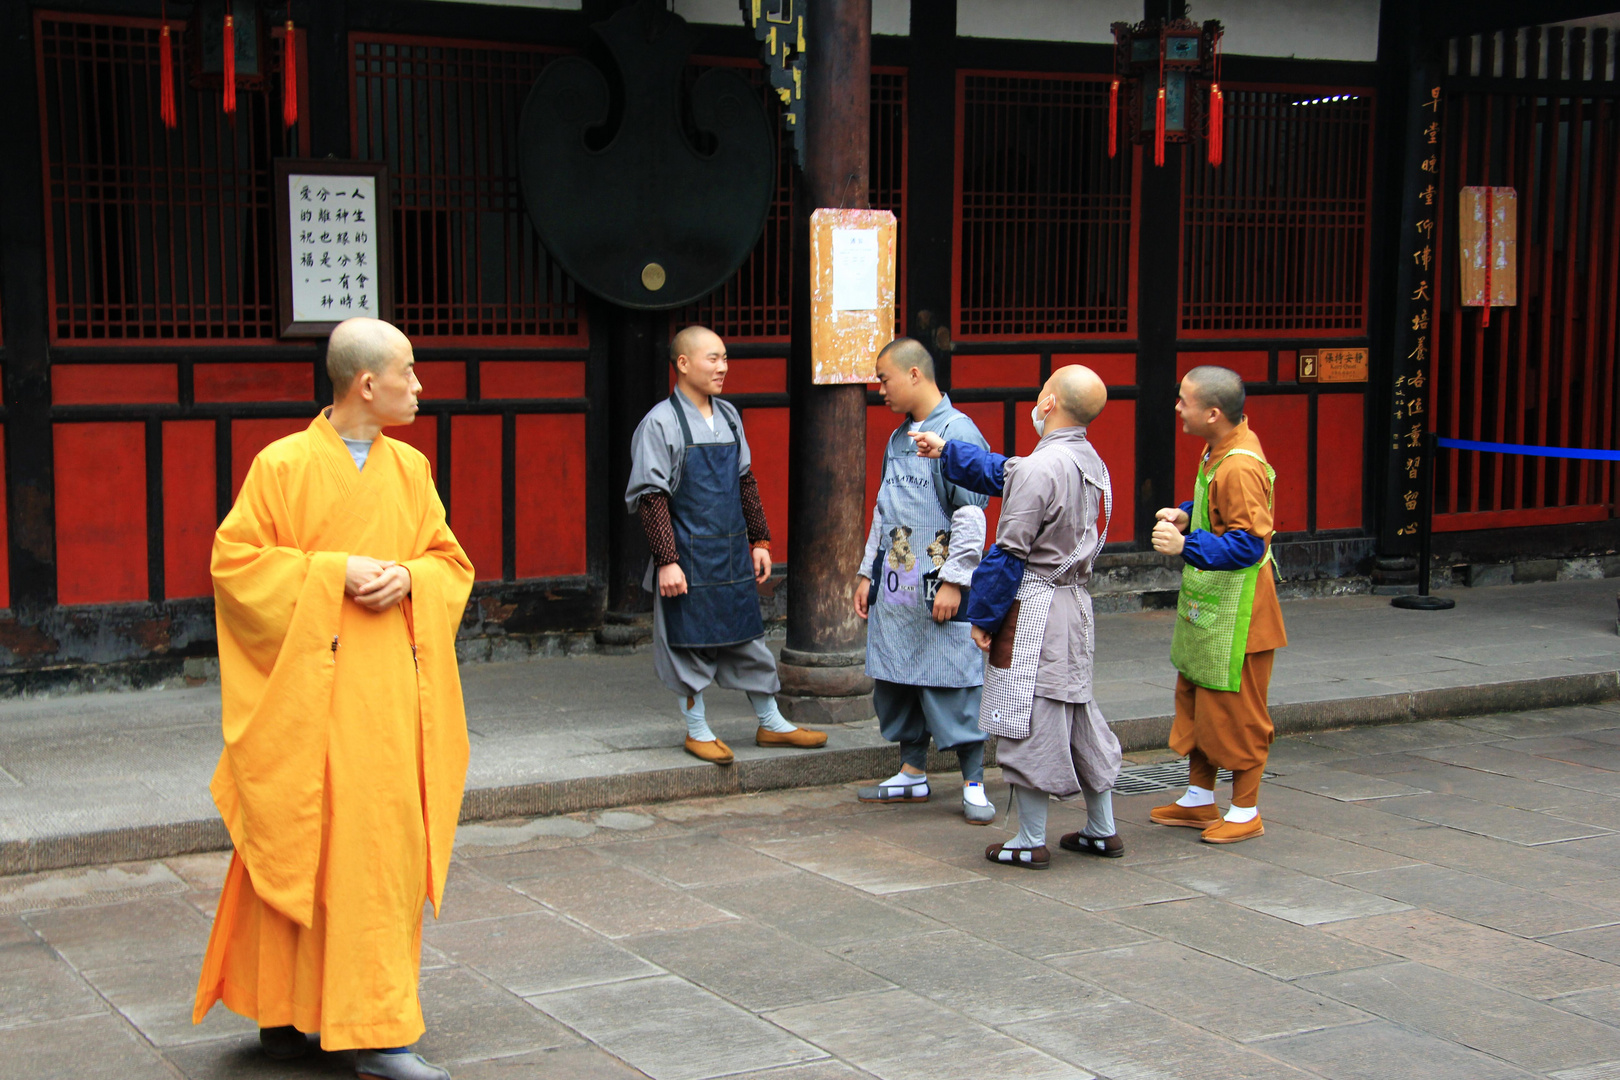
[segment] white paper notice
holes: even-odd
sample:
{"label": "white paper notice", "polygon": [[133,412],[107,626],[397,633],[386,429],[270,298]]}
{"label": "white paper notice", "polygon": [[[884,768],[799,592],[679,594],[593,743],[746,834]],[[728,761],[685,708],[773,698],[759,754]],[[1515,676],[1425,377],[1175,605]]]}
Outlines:
{"label": "white paper notice", "polygon": [[368,176],[294,174],[288,175],[292,263],[292,305],[294,322],[334,322],[358,315],[376,317],[378,311],[376,273],[377,253],[375,177]]}
{"label": "white paper notice", "polygon": [[878,306],[879,231],[875,229],[836,229],[832,229],[832,246],[833,310],[875,310]]}

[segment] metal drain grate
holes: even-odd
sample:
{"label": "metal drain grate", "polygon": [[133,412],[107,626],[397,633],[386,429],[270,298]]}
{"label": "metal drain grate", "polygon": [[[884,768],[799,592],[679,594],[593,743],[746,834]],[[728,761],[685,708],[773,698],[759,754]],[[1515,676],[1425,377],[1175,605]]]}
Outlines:
{"label": "metal drain grate", "polygon": [[[1131,795],[1173,791],[1179,791],[1187,786],[1189,777],[1188,762],[1184,760],[1129,766],[1121,769],[1113,790],[1120,795]],[[1218,770],[1217,784],[1230,783],[1232,776],[1229,770]],[[1273,776],[1266,772],[1262,777],[1267,780]]]}

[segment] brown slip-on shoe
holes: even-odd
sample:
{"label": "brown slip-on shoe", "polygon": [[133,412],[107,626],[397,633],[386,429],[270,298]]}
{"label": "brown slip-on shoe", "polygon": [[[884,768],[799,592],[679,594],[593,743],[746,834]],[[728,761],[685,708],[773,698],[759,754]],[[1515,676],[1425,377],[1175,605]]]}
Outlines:
{"label": "brown slip-on shoe", "polygon": [[1251,821],[1243,823],[1238,823],[1222,820],[1204,830],[1201,836],[1203,842],[1218,844],[1236,843],[1263,835],[1264,829],[1261,817],[1257,814]]}
{"label": "brown slip-on shoe", "polygon": [[799,728],[789,732],[774,732],[760,726],[756,732],[756,747],[781,747],[818,748],[826,745],[828,738],[827,733]]}
{"label": "brown slip-on shoe", "polygon": [[1105,837],[1092,837],[1078,831],[1060,836],[1060,847],[1069,851],[1091,854],[1107,858],[1121,858],[1125,853],[1125,847],[1121,838],[1116,834]]}
{"label": "brown slip-on shoe", "polygon": [[1176,803],[1153,808],[1150,814],[1150,821],[1158,825],[1191,827],[1204,829],[1220,821],[1221,816],[1215,804],[1196,807],[1186,807]]}
{"label": "brown slip-on shoe", "polygon": [[728,765],[734,761],[733,751],[726,744],[717,738],[709,741],[699,741],[688,736],[685,740],[684,747],[685,751],[702,760],[718,765]]}
{"label": "brown slip-on shoe", "polygon": [[988,845],[985,853],[986,859],[993,863],[1035,870],[1044,870],[1050,867],[1050,853],[1047,847],[1043,845],[1034,849],[1009,847],[1005,842]]}

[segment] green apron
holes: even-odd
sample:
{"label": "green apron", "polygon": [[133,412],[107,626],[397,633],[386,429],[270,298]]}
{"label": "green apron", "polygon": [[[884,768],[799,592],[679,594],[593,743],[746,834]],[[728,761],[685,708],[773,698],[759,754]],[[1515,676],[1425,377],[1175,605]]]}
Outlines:
{"label": "green apron", "polygon": [[[1259,564],[1239,570],[1207,571],[1185,564],[1177,606],[1177,615],[1171,649],[1172,664],[1191,682],[1207,689],[1232,692],[1239,691],[1258,573],[1273,561],[1269,543],[1265,556]],[[1230,455],[1239,454],[1260,460],[1273,487],[1276,471],[1259,455],[1245,449],[1233,449],[1218,461],[1199,468],[1189,530],[1211,530],[1207,490],[1216,468]]]}

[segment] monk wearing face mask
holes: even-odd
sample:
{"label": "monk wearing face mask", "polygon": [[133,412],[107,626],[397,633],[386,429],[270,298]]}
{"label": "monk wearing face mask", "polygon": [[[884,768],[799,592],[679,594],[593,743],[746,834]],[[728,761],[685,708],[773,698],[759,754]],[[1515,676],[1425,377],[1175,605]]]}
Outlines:
{"label": "monk wearing face mask", "polygon": [[997,760],[1014,792],[1021,829],[1011,840],[987,848],[987,860],[1026,869],[1045,869],[1051,861],[1045,833],[1050,796],[1065,800],[1085,796],[1087,827],[1060,839],[1063,849],[1106,857],[1121,857],[1125,851],[1114,825],[1111,794],[1121,763],[1121,747],[1093,699],[1092,676],[1095,624],[1087,585],[1112,512],[1109,472],[1087,436],[1087,428],[1102,411],[1108,396],[1102,380],[1088,368],[1075,364],[1056,370],[1042,389],[1031,418],[1041,441],[1028,457],[1010,459],[927,433],[914,435],[922,454],[941,457],[944,477],[954,484],[1004,498],[995,542],[974,574],[967,607],[974,640],[987,654],[979,727],[998,736]]}

